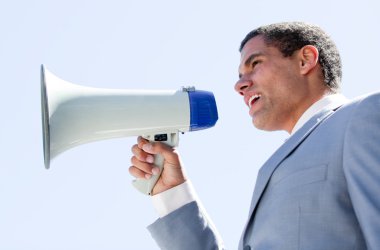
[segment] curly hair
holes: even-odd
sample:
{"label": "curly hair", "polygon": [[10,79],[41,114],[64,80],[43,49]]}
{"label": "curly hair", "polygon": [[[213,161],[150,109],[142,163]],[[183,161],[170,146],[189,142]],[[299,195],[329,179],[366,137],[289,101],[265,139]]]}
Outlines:
{"label": "curly hair", "polygon": [[272,46],[278,49],[282,53],[284,57],[289,57],[297,50],[301,49],[304,45],[313,45],[319,50],[319,59],[318,61],[321,66],[325,84],[330,88],[332,92],[338,92],[340,88],[340,84],[342,76],[342,69],[341,60],[338,49],[332,40],[320,27],[302,22],[284,22],[282,23],[278,23],[262,26],[248,33],[241,43],[239,50],[241,52],[245,44],[251,39],[259,35],[263,36],[265,42],[268,46]]}

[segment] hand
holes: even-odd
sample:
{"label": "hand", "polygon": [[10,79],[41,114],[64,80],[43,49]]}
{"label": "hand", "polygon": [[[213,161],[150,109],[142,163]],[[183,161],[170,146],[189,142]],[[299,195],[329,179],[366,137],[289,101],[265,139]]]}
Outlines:
{"label": "hand", "polygon": [[142,137],[138,137],[137,144],[132,146],[132,151],[133,155],[131,159],[132,166],[129,169],[130,174],[136,178],[142,178],[149,179],[153,175],[159,173],[159,168],[153,164],[155,154],[159,154],[163,156],[164,160],[164,165],[163,170],[160,177],[157,182],[152,191],[152,195],[158,194],[183,183],[186,181],[185,173],[182,167],[179,155],[174,149],[169,146],[159,142],[150,142]]}

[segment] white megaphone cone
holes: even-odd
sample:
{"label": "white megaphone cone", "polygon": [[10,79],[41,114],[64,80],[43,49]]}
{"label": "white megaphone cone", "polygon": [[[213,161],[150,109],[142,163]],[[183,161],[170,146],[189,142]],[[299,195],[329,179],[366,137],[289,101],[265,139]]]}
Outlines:
{"label": "white megaphone cone", "polygon": [[[79,145],[99,140],[140,135],[151,141],[161,141],[173,147],[178,145],[179,133],[204,129],[214,126],[218,118],[217,109],[214,97],[211,92],[196,90],[192,87],[179,90],[121,90],[94,88],[82,86],[70,83],[55,76],[42,65],[41,70],[41,90],[43,137],[45,168],[49,168],[51,160],[62,152]],[[148,180],[138,179],[134,181],[134,186],[143,193],[150,194],[160,175],[157,175]],[[156,154],[154,163],[162,170],[163,164],[163,157]]]}

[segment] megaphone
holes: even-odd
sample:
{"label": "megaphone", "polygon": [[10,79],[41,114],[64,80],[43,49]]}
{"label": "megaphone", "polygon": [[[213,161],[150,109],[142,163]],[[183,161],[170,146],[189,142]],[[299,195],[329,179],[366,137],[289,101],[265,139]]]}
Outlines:
{"label": "megaphone", "polygon": [[[193,87],[183,87],[178,90],[139,90],[117,89],[106,89],[81,86],[62,80],[46,69],[45,65],[41,65],[41,93],[44,163],[47,170],[53,158],[71,148],[83,144],[106,139],[134,136],[142,136],[151,141],[160,141],[174,147],[178,145],[179,133],[204,129],[214,126],[218,119],[216,103],[212,92],[197,90]],[[150,195],[162,171],[163,165],[163,157],[156,154],[154,164],[160,168],[160,174],[153,176],[149,180],[143,179],[135,179],[132,184],[141,192]]]}

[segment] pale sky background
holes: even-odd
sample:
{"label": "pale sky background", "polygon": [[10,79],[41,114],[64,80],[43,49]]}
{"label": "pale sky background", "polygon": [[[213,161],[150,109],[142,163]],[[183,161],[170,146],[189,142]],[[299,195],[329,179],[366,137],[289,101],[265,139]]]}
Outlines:
{"label": "pale sky background", "polygon": [[343,63],[343,93],[350,98],[379,89],[380,49],[380,6],[377,0],[345,1],[308,1],[300,0],[286,1],[204,0],[184,1],[174,0],[108,1],[89,0],[41,1],[0,0],[0,81],[1,85],[0,112],[2,118],[0,124],[0,250],[149,250],[158,248],[146,229],[157,217],[149,198],[137,192],[131,185],[132,178],[128,172],[131,157],[130,148],[135,142],[135,137],[109,140],[84,145],[65,152],[53,160],[50,171],[45,169],[43,161],[40,92],[40,66],[43,62],[57,76],[74,83],[102,88],[151,89],[176,89],[188,85],[214,92],[219,112],[219,120],[214,128],[181,135],[179,149],[188,174],[212,219],[220,232],[228,249],[236,249],[246,219],[258,169],[287,137],[285,132],[262,132],[254,128],[241,97],[234,93],[233,87],[236,80],[239,60],[238,45],[247,32],[260,25],[276,22],[301,20],[318,24],[332,36],[341,52]]}

